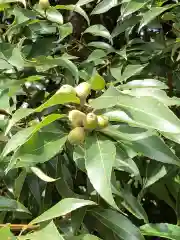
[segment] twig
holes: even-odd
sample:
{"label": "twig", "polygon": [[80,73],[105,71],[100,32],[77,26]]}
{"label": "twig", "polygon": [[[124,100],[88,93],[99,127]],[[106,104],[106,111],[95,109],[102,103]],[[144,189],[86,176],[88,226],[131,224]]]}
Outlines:
{"label": "twig", "polygon": [[9,226],[12,231],[22,231],[20,230],[25,229],[29,231],[31,230],[35,230],[35,229],[39,228],[40,225],[34,225],[20,224],[12,224],[6,223],[8,224],[0,224],[0,228],[2,228],[8,226]]}

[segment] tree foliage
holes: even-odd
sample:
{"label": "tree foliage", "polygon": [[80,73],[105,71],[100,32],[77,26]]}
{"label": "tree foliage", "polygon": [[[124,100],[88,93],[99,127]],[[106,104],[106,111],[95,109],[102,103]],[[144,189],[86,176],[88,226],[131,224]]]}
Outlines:
{"label": "tree foliage", "polygon": [[51,1],[0,0],[0,157],[0,179],[1,183],[0,204],[0,239],[29,240],[47,239],[68,240],[146,240],[154,236],[176,240],[180,239],[180,207],[179,203],[180,195],[180,127],[179,112],[180,98],[179,69],[180,57],[179,53],[180,43],[180,7],[178,1],[107,0]]}

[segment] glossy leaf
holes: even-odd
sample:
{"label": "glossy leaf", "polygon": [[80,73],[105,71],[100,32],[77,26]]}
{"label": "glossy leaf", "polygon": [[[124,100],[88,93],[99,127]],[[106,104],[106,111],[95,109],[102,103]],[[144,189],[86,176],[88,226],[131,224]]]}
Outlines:
{"label": "glossy leaf", "polygon": [[88,28],[84,31],[84,35],[85,33],[89,33],[95,36],[99,36],[103,37],[107,39],[111,42],[112,42],[111,36],[108,30],[102,25],[98,24],[99,25],[93,25]]}
{"label": "glossy leaf", "polygon": [[46,182],[53,182],[57,180],[57,179],[52,178],[48,176],[40,169],[36,167],[31,167],[32,172],[36,175],[42,180]]}
{"label": "glossy leaf", "polygon": [[34,110],[33,109],[23,108],[19,108],[12,116],[12,117],[9,121],[8,126],[7,126],[5,134],[7,134],[12,127],[14,125],[22,119],[28,116],[34,112]]}
{"label": "glossy leaf", "polygon": [[49,209],[38,217],[34,219],[31,223],[31,224],[35,224],[41,222],[42,222],[53,219],[58,217],[63,216],[75,210],[84,206],[90,205],[94,205],[95,203],[91,201],[87,200],[71,198],[65,198]]}
{"label": "glossy leaf", "polygon": [[[170,7],[168,6],[164,7],[153,7],[148,11],[143,14],[143,17],[140,23],[139,30],[150,22],[155,18],[165,11]],[[169,6],[172,7],[172,5]]]}
{"label": "glossy leaf", "polygon": [[138,98],[122,94],[116,89],[112,87],[110,87],[105,93],[98,98],[96,99],[91,102],[91,106],[92,106],[97,109],[101,109],[115,106],[117,104],[127,110],[133,120],[137,122],[142,124],[142,127],[151,128],[153,128],[163,132],[176,133],[176,134],[180,132],[180,122],[179,120],[170,109],[160,102],[150,97],[138,97]]}
{"label": "glossy leaf", "polygon": [[180,160],[176,156],[168,147],[160,137],[156,136],[153,136],[146,138],[132,143],[131,148],[132,148],[136,151],[143,154],[145,156],[149,157],[150,159],[154,159],[157,161],[159,161],[165,163],[174,164],[178,166],[180,166]]}
{"label": "glossy leaf", "polygon": [[146,3],[147,5],[147,2],[143,0],[130,0],[132,1],[128,1],[127,4],[126,2],[124,8],[122,12],[122,17],[125,17],[133,13],[134,12],[138,11],[139,9],[145,6]]}
{"label": "glossy leaf", "polygon": [[71,93],[70,94],[64,93],[60,93],[56,92],[53,96],[40,106],[34,111],[39,112],[40,112],[46,108],[59,104],[74,103],[79,103],[79,98],[77,98],[75,94]]}
{"label": "glossy leaf", "polygon": [[54,8],[58,9],[62,9],[72,11],[74,11],[79,14],[85,18],[88,24],[88,26],[90,22],[88,17],[86,13],[80,6],[81,5],[75,4],[77,5],[56,5],[56,7]]}
{"label": "glossy leaf", "polygon": [[168,87],[165,83],[158,80],[152,79],[146,79],[142,80],[133,80],[125,84],[119,86],[120,89],[129,89],[144,88],[148,88],[152,89],[150,88],[157,89],[167,89]]}
{"label": "glossy leaf", "polygon": [[30,214],[29,210],[25,207],[19,202],[14,200],[15,199],[11,199],[6,197],[0,196],[0,211],[11,211],[24,212]]}
{"label": "glossy leaf", "polygon": [[140,227],[140,229],[143,235],[151,236],[155,236],[165,238],[167,239],[178,240],[180,236],[180,227],[176,225],[165,223],[162,223],[158,224],[147,224]]}
{"label": "glossy leaf", "polygon": [[104,0],[100,2],[94,9],[91,14],[100,14],[104,13],[108,11],[112,8],[118,5],[118,0],[110,0],[112,1],[106,0]]}
{"label": "glossy leaf", "polygon": [[53,237],[54,240],[64,240],[63,236],[60,234],[57,228],[53,222],[52,220],[50,223],[40,230],[38,231],[36,231],[32,233],[27,234],[24,236],[17,237],[21,240],[39,240],[43,238],[44,240],[48,240]]}
{"label": "glossy leaf", "polygon": [[[115,160],[116,150],[115,146],[114,146],[113,142],[109,141],[110,140],[105,140],[100,136],[96,134],[92,135],[94,136],[89,136],[86,138],[85,149],[85,165],[87,172],[88,177],[91,183],[95,189],[99,194],[105,200],[112,206],[117,209],[117,207],[114,201],[111,190],[111,174],[113,165]],[[95,174],[98,177],[94,178]]]}
{"label": "glossy leaf", "polygon": [[59,152],[63,150],[62,149],[66,141],[67,137],[66,135],[61,133],[45,132],[38,132],[32,136],[29,140],[14,153],[8,167],[8,170],[12,168],[13,167],[26,167],[35,165],[39,163],[43,163],[49,160]]}
{"label": "glossy leaf", "polygon": [[77,3],[77,5],[81,6],[84,5],[88,4],[93,1],[95,0],[79,0]]}
{"label": "glossy leaf", "polygon": [[144,238],[141,234],[138,228],[134,225],[123,215],[117,212],[110,210],[106,210],[106,209],[104,210],[96,210],[93,214],[99,221],[107,227],[111,229],[120,239],[127,240],[131,239],[138,240],[144,240]]}

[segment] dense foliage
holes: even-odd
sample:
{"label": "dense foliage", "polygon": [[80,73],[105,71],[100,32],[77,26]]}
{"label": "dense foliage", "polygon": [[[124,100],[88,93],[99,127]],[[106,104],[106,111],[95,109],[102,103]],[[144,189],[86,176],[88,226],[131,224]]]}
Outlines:
{"label": "dense foliage", "polygon": [[53,1],[42,0],[38,3],[34,0],[0,0],[0,156],[0,179],[1,183],[0,204],[0,239],[36,240],[41,239],[66,240],[136,240],[155,239],[152,237],[180,240],[180,149],[180,122],[178,118],[180,101],[180,53],[180,7],[178,1],[110,0],[86,0],[72,1],[65,0]]}

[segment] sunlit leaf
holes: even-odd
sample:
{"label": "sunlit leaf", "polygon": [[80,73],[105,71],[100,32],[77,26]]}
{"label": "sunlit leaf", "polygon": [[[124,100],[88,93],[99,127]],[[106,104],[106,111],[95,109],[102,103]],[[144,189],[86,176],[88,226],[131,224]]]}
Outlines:
{"label": "sunlit leaf", "polygon": [[45,212],[38,217],[31,221],[31,224],[34,224],[45,221],[62,216],[63,216],[73,211],[84,206],[90,205],[94,205],[95,203],[91,201],[87,200],[71,198],[65,198],[52,207],[50,208]]}
{"label": "sunlit leaf", "polygon": [[[116,150],[115,146],[114,146],[113,142],[104,139],[100,136],[96,134],[92,136],[88,136],[86,139],[85,150],[85,165],[87,172],[87,174],[89,178],[91,183],[95,189],[100,195],[105,200],[111,205],[115,208],[117,209],[117,207],[114,201],[111,190],[111,174],[113,165],[115,160]],[[96,173],[96,178],[94,177],[95,175]]]}

